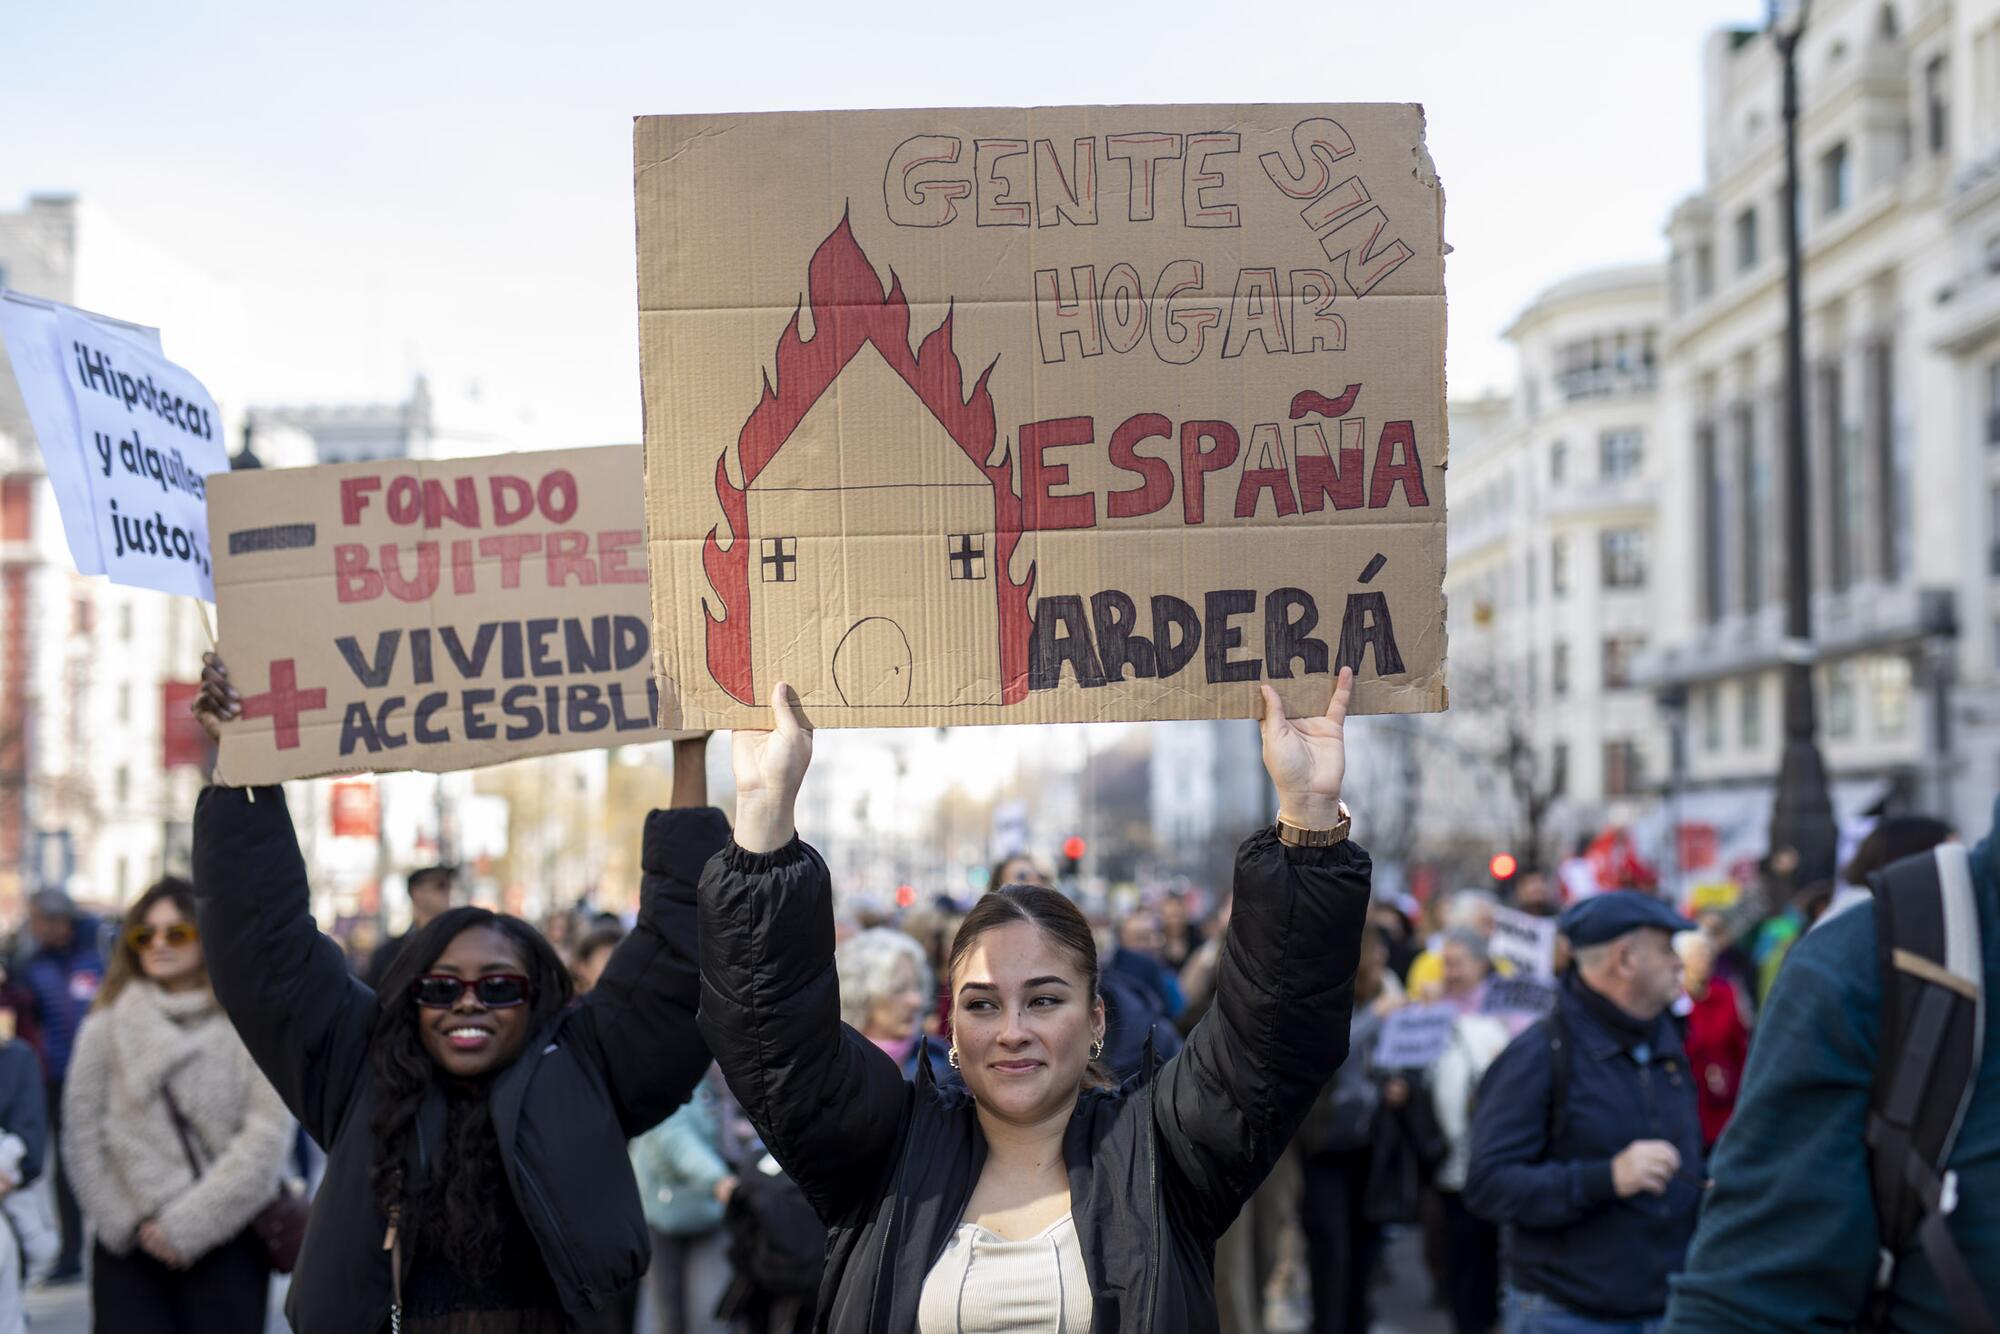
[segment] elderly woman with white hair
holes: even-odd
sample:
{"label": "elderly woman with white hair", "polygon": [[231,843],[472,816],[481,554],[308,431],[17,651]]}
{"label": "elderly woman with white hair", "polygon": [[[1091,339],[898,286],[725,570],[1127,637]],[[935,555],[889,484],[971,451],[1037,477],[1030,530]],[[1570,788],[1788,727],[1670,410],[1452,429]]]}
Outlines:
{"label": "elderly woman with white hair", "polygon": [[925,1022],[936,1004],[936,989],[931,968],[922,948],[912,937],[891,928],[870,928],[840,944],[834,957],[839,981],[842,1020],[888,1054],[908,1078],[916,1076],[920,1060],[929,1060],[933,1076],[941,1082],[950,1076],[948,1045],[926,1031]]}

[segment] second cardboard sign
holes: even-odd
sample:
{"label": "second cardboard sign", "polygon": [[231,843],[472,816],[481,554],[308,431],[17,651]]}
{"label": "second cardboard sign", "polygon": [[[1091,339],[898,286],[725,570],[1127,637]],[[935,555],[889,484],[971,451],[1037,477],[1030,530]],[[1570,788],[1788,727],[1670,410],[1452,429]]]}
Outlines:
{"label": "second cardboard sign", "polygon": [[691,725],[762,722],[774,684],[791,681],[821,725],[900,725],[1247,716],[1267,680],[1294,712],[1323,709],[1339,665],[1357,668],[1359,711],[1432,711],[1444,707],[1445,320],[1441,194],[1415,105],[1048,108],[647,118],[636,127],[640,310],[655,638]]}

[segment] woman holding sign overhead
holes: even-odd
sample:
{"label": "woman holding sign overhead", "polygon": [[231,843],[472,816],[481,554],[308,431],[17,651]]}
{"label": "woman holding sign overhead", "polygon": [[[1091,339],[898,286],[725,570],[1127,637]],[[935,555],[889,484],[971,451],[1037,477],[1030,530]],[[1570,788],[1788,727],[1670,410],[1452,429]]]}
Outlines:
{"label": "woman holding sign overhead", "polygon": [[875,1044],[840,1022],[830,880],[824,861],[794,833],[793,809],[813,740],[788,686],[777,686],[773,731],[734,734],[739,813],[734,841],[707,866],[701,885],[702,1028],[746,1113],[831,1229],[817,1329],[936,1334],[997,1330],[1104,1331],[1214,1330],[1213,1244],[1269,1170],[1344,1053],[1369,885],[1369,857],[1347,839],[1342,732],[1352,679],[1346,671],[1324,716],[1287,720],[1275,693],[1264,690],[1263,760],[1279,795],[1279,821],[1244,842],[1237,859],[1233,918],[1212,1008],[1175,1059],[1114,1089],[1096,1067],[1105,1025],[1095,944],[1085,917],[1061,894],[1041,886],[1006,886],[986,895],[956,932],[947,969],[954,1019],[950,1058],[964,1086],[941,1087],[922,1066],[912,1083]]}
{"label": "woman holding sign overhead", "polygon": [[[410,1334],[554,1334],[611,1305],[641,1278],[651,1247],[625,1144],[685,1102],[710,1062],[696,1025],[694,874],[728,834],[720,812],[702,808],[702,740],[676,744],[675,808],[646,819],[641,912],[588,997],[573,1003],[571,976],[545,938],[522,920],[471,906],[448,910],[411,937],[378,994],[350,975],[337,945],[315,929],[306,874],[281,787],[204,790],[194,817],[194,879],[214,990],[259,1066],[329,1157],[287,1306],[300,1333],[398,1330]],[[196,711],[213,737],[241,709],[222,662],[209,655]]]}

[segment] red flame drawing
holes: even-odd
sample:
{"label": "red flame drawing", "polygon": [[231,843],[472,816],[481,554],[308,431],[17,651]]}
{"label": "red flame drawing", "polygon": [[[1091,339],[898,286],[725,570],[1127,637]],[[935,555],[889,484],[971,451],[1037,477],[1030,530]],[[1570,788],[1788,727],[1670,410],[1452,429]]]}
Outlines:
{"label": "red flame drawing", "polygon": [[1016,704],[1026,697],[1032,563],[1023,579],[1014,581],[1010,567],[1022,532],[1023,504],[1013,482],[1011,450],[989,464],[996,436],[995,409],[987,384],[998,358],[981,373],[969,397],[962,397],[962,369],[952,345],[952,311],[912,354],[908,302],[892,269],[889,291],[854,238],[846,214],[811,257],[807,297],[815,318],[812,338],[800,338],[800,313],[796,311],[776,347],[777,383],[765,374],[761,399],[744,424],[738,440],[742,487],[729,480],[727,451],[717,461],[714,484],[730,530],[726,548],[713,527],[704,544],[703,567],[724,611],[719,618],[705,608],[709,673],[731,697],[747,704],[756,702],[751,643],[747,490],[861,348],[870,342],[990,482],[995,497],[995,561],[1003,703]]}

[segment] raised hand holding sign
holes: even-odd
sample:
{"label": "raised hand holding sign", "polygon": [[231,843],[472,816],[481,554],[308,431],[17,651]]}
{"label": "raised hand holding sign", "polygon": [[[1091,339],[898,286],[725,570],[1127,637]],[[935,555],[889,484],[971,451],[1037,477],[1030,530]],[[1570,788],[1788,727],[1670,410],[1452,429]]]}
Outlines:
{"label": "raised hand holding sign", "polygon": [[1279,819],[1303,829],[1328,829],[1340,822],[1340,794],[1345,771],[1344,724],[1353,689],[1353,669],[1341,668],[1334,693],[1323,715],[1288,719],[1277,693],[1268,685],[1262,686],[1263,708],[1261,724],[1264,763],[1279,797]]}
{"label": "raised hand holding sign", "polygon": [[773,851],[790,841],[795,832],[794,812],[796,799],[811,759],[814,729],[805,716],[795,691],[786,683],[778,683],[773,694],[771,730],[736,729],[732,739],[732,758],[737,791],[735,842],[746,850],[757,854]]}

